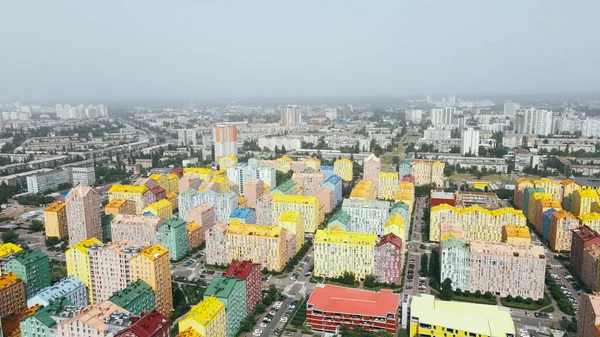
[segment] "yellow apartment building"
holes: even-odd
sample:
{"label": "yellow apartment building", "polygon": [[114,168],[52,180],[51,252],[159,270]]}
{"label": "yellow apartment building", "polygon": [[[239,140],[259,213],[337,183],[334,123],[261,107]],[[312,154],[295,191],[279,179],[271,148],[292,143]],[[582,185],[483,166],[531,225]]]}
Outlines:
{"label": "yellow apartment building", "polygon": [[62,240],[68,236],[68,226],[66,208],[66,202],[54,202],[47,207],[44,211],[44,218],[45,232],[46,238],[54,237]]}
{"label": "yellow apartment building", "polygon": [[116,199],[124,199],[133,201],[135,205],[135,214],[142,214],[143,210],[146,205],[144,199],[144,193],[148,190],[146,186],[122,185],[118,184],[114,184],[109,190],[109,201]]}
{"label": "yellow apartment building", "polygon": [[334,162],[334,174],[335,174],[341,177],[343,181],[352,181],[353,177],[353,163],[351,160],[344,158],[340,158]]}
{"label": "yellow apartment building", "polygon": [[377,234],[371,234],[348,232],[324,230],[318,230],[315,235],[314,248],[314,275],[319,277],[336,278],[342,276],[345,271],[351,272],[355,274],[357,278],[364,279],[366,275],[374,275],[375,248],[377,241]]}

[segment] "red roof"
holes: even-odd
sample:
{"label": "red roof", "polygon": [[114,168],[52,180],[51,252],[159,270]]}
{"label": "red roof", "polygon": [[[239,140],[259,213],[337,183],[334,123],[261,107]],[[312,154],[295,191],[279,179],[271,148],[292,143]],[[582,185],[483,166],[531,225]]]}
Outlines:
{"label": "red roof", "polygon": [[165,327],[170,325],[170,321],[163,315],[155,309],[153,309],[125,330],[132,332],[137,336],[154,336],[155,333],[164,329]]}
{"label": "red roof", "polygon": [[574,232],[574,234],[580,237],[584,242],[600,237],[600,234],[599,234],[595,231],[585,226],[580,226]]}
{"label": "red roof", "polygon": [[150,188],[150,190],[153,194],[157,194],[165,192],[164,188],[163,188],[159,186],[155,186],[155,187]]}
{"label": "red roof", "polygon": [[246,280],[248,277],[253,267],[260,269],[260,264],[254,263],[251,261],[233,261],[223,276],[233,276],[239,279]]}
{"label": "red roof", "polygon": [[313,310],[317,310],[326,312],[345,313],[367,316],[373,316],[384,317],[389,313],[396,313],[400,302],[400,294],[394,294],[390,289],[383,289],[378,292],[364,290],[330,285],[319,285],[311,295],[307,303],[313,306]]}
{"label": "red roof", "polygon": [[402,239],[393,233],[389,233],[389,234],[382,236],[377,246],[381,246],[385,244],[390,243],[401,248],[402,246]]}
{"label": "red roof", "polygon": [[181,178],[183,175],[183,170],[184,172],[183,168],[176,167],[178,168],[174,168],[168,172],[174,174],[175,174],[179,176]]}

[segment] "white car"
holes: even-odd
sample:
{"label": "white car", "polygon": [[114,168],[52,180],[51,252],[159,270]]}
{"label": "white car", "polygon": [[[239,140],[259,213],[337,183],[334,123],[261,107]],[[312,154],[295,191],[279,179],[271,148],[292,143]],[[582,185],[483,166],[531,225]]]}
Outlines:
{"label": "white car", "polygon": [[261,336],[263,331],[259,329],[256,329],[253,334],[253,336],[257,337]]}
{"label": "white car", "polygon": [[280,320],[281,323],[286,323],[288,319],[287,317],[282,317]]}
{"label": "white car", "polygon": [[267,326],[267,324],[265,323],[261,323],[258,325],[262,328],[266,328]]}

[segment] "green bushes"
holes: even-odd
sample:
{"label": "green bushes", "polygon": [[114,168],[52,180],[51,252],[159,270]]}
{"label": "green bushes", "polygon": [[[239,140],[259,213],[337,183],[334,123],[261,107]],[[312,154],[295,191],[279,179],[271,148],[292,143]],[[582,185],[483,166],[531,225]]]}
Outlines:
{"label": "green bushes", "polygon": [[523,299],[520,295],[514,298],[510,295],[504,298],[501,298],[501,302],[503,306],[521,309],[528,310],[537,310],[544,307],[549,305],[551,302],[546,293],[543,299],[534,300],[531,298]]}
{"label": "green bushes", "polygon": [[300,249],[294,256],[294,257],[289,260],[285,267],[285,272],[291,272],[298,263],[304,256],[312,246],[312,241],[307,239]]}
{"label": "green bushes", "polygon": [[560,310],[564,313],[571,316],[575,316],[575,312],[573,307],[571,303],[563,292],[559,285],[557,285],[554,279],[550,274],[551,273],[546,269],[546,274],[545,281],[550,290],[550,293],[557,303]]}

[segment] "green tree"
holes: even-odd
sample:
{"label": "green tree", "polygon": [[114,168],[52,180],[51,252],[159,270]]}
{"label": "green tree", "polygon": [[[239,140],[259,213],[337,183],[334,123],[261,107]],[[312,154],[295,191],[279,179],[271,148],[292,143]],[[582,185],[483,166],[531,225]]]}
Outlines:
{"label": "green tree", "polygon": [[19,234],[17,232],[13,231],[7,231],[2,234],[2,241],[5,243],[16,243],[19,238]]}
{"label": "green tree", "polygon": [[479,290],[477,290],[474,294],[474,295],[476,298],[480,298],[482,295],[481,291]]}
{"label": "green tree", "polygon": [[526,302],[526,304],[530,305],[534,303],[534,300],[530,297],[528,297],[525,302]]}
{"label": "green tree", "polygon": [[372,274],[369,274],[365,276],[364,285],[367,287],[371,287],[371,288],[375,287],[376,283],[375,278]]}
{"label": "green tree", "polygon": [[508,302],[512,302],[514,299],[512,295],[508,295],[506,298],[506,299]]}
{"label": "green tree", "polygon": [[456,296],[462,296],[463,294],[462,290],[459,288],[457,288],[454,292]]}
{"label": "green tree", "polygon": [[30,226],[29,225],[29,230],[32,232],[39,232],[43,230],[44,230],[44,225],[41,221],[37,220],[32,220]]}
{"label": "green tree", "polygon": [[491,292],[487,291],[486,291],[483,296],[485,298],[489,300],[491,300],[493,298],[493,294]]}
{"label": "green tree", "polygon": [[426,254],[422,254],[420,264],[420,268],[419,273],[421,276],[425,276],[425,277],[429,275],[428,270],[428,258]]}
{"label": "green tree", "polygon": [[453,292],[452,287],[452,282],[450,278],[447,278],[441,283],[440,299],[448,301],[452,299]]}
{"label": "green tree", "polygon": [[523,303],[524,300],[521,296],[517,296],[515,299],[516,302],[519,303]]}

